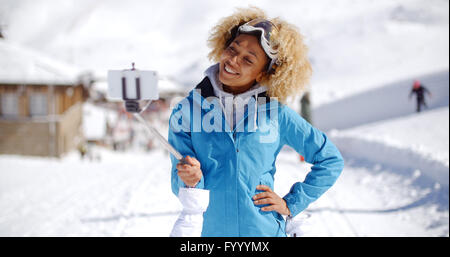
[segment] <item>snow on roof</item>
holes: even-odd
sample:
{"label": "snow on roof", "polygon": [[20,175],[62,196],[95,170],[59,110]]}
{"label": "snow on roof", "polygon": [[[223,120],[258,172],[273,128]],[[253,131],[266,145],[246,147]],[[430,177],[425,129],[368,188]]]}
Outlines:
{"label": "snow on roof", "polygon": [[108,90],[108,88],[107,81],[103,81],[103,80],[101,81],[96,81],[93,83],[92,84],[92,88],[96,91],[106,94]]}
{"label": "snow on roof", "polygon": [[57,61],[32,50],[10,42],[0,39],[0,84],[42,84],[65,85],[75,84],[78,82],[79,70],[67,64]]}
{"label": "snow on roof", "polygon": [[83,121],[82,123],[83,133],[86,139],[91,140],[97,140],[104,139],[106,135],[106,123],[109,122],[115,123],[118,119],[118,115],[114,111],[108,110],[104,108],[96,106],[90,103],[83,103]]}
{"label": "snow on roof", "polygon": [[158,87],[159,93],[160,95],[164,95],[176,93],[185,93],[190,90],[189,89],[178,83],[168,78],[160,78],[158,82]]}

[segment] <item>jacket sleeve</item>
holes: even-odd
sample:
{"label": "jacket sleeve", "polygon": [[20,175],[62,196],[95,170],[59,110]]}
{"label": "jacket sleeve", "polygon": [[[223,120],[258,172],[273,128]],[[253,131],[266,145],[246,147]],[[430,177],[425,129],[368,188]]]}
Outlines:
{"label": "jacket sleeve", "polygon": [[[193,147],[191,139],[191,134],[189,128],[178,125],[178,121],[182,118],[182,111],[180,107],[174,109],[170,117],[169,124],[168,140],[171,145],[185,157],[188,155],[191,157],[198,158]],[[180,178],[177,173],[176,165],[178,164],[178,160],[171,154],[170,156],[172,165],[171,170],[171,185],[173,193],[178,197],[179,188],[185,188],[186,186],[184,182]],[[195,188],[204,189],[204,178],[203,175],[201,179]]]}
{"label": "jacket sleeve", "polygon": [[281,142],[288,145],[294,149],[305,158],[306,162],[313,164],[311,170],[307,175],[304,181],[295,183],[291,188],[288,194],[283,197],[287,204],[292,216],[295,216],[302,211],[307,208],[309,204],[316,200],[334,184],[344,168],[344,161],[339,151],[324,133],[315,128],[306,121],[298,114],[285,105],[280,112],[280,124]]}

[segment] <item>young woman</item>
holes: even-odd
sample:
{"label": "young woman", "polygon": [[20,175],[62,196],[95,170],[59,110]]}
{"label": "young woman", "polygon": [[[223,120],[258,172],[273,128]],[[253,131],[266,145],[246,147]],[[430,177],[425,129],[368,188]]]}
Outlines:
{"label": "young woman", "polygon": [[[232,15],[223,19],[212,30],[209,40],[211,51],[209,56],[216,64],[206,70],[204,79],[173,110],[170,121],[169,142],[185,157],[185,163],[180,163],[172,155],[172,190],[177,196],[181,188],[189,187],[210,190],[209,206],[204,214],[202,236],[286,236],[284,214],[292,217],[300,213],[335,183],[343,168],[343,160],[338,150],[321,131],[313,127],[293,110],[284,104],[287,98],[301,92],[311,75],[311,69],[303,39],[295,27],[278,18],[269,20],[263,11],[257,8],[239,9]],[[303,182],[295,182],[287,195],[280,197],[273,191],[277,155],[285,144],[292,147],[313,166]]]}

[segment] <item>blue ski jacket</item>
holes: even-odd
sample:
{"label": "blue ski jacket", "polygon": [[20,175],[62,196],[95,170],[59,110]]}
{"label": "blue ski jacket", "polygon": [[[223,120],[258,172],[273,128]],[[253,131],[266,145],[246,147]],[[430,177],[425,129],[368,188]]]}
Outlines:
{"label": "blue ski jacket", "polygon": [[[301,212],[317,199],[335,183],[344,166],[343,158],[338,150],[325,134],[312,126],[292,109],[267,96],[265,92],[251,99],[243,118],[232,130],[227,123],[219,104],[219,100],[215,95],[209,78],[205,77],[197,87],[173,109],[170,119],[168,140],[184,156],[188,155],[195,158],[201,163],[202,177],[196,188],[210,190],[210,203],[204,215],[202,236],[252,237],[257,236],[286,236],[284,217],[275,211],[265,212],[259,209],[263,206],[254,204],[252,198],[257,193],[256,186],[262,184],[274,188],[274,177],[276,170],[276,158],[284,145],[290,146],[305,158],[306,162],[314,164],[304,181],[294,183],[287,195],[283,197],[293,217]],[[172,168],[171,179],[172,190],[176,196],[180,188],[186,186],[177,174],[176,166],[179,161],[171,155]],[[256,114],[256,125],[251,119]]]}

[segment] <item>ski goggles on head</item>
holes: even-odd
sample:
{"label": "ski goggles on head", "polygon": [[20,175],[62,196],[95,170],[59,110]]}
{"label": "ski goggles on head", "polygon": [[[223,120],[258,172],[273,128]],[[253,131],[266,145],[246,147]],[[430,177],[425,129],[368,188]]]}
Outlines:
{"label": "ski goggles on head", "polygon": [[273,37],[272,39],[273,34],[278,33],[278,28],[271,22],[266,19],[258,18],[250,21],[242,25],[238,29],[238,34],[243,33],[243,34],[255,32],[260,32],[260,43],[263,49],[267,55],[271,60],[269,67],[271,71],[273,64],[277,63],[278,51],[275,47]]}

